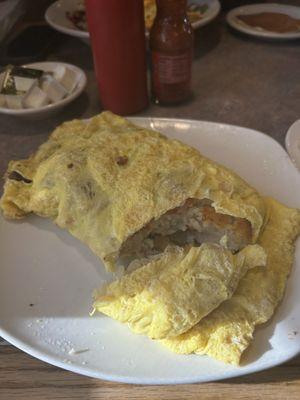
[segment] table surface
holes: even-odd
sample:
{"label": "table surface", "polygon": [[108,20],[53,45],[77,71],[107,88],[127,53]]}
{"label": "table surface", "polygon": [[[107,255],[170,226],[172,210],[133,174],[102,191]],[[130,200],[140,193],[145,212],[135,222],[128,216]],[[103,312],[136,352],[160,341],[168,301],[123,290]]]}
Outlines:
{"label": "table surface", "polygon": [[[196,119],[228,123],[257,129],[271,136],[283,145],[286,132],[289,126],[300,117],[300,86],[299,71],[300,50],[299,41],[281,42],[269,42],[251,39],[229,31],[223,18],[218,18],[215,22],[197,31],[195,41],[195,60],[193,64],[193,87],[194,97],[189,103],[175,107],[162,107],[152,104],[138,115],[143,116],[172,117]],[[203,399],[279,399],[300,400],[300,355],[287,363],[264,372],[216,383],[175,386],[140,386],[112,383],[76,375],[44,363],[29,356],[10,345],[0,345],[0,399],[97,399]],[[48,59],[73,63],[84,69],[88,79],[88,84],[84,93],[61,113],[46,120],[36,121],[24,120],[0,115],[0,174],[3,175],[9,160],[25,157],[45,141],[49,133],[61,122],[75,118],[87,118],[101,111],[93,68],[90,48],[80,40],[61,35],[61,41],[54,53],[49,55]]]}

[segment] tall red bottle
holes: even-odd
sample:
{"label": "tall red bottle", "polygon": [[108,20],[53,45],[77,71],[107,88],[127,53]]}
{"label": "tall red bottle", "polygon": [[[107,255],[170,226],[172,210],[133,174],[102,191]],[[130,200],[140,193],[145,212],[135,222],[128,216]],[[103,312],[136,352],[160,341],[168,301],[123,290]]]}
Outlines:
{"label": "tall red bottle", "polygon": [[146,56],[145,33],[143,0],[85,0],[86,4],[87,18],[93,54],[94,64],[101,102],[104,109],[108,109],[115,113],[123,115],[131,114],[139,111],[146,107],[148,103],[146,66]]}
{"label": "tall red bottle", "polygon": [[191,69],[193,54],[193,30],[186,14],[187,0],[156,0],[157,8],[157,14],[150,32],[150,43],[152,67],[151,70],[152,95],[154,102],[162,104],[173,104],[181,102],[188,99],[190,95],[191,73]]}

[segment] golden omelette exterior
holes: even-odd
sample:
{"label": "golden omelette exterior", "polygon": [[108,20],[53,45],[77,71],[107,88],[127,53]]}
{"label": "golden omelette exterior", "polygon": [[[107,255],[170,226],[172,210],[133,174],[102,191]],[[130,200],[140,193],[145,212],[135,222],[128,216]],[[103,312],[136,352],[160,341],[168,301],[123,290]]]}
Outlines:
{"label": "golden omelette exterior", "polygon": [[76,120],[65,123],[58,127],[36,153],[24,160],[10,162],[7,173],[1,205],[4,215],[10,218],[21,218],[32,212],[44,217],[51,217],[57,225],[66,229],[73,235],[88,245],[103,261],[107,268],[113,269],[118,259],[121,248],[125,241],[151,221],[156,220],[170,210],[180,206],[189,199],[208,199],[216,212],[247,220],[251,229],[250,243],[255,243],[266,218],[265,204],[257,192],[234,173],[200,155],[198,151],[178,141],[169,139],[157,132],[136,126],[125,119],[108,112],[104,112],[87,122]]}
{"label": "golden omelette exterior", "polygon": [[255,327],[269,320],[284,295],[285,285],[293,263],[296,239],[300,233],[300,210],[288,208],[272,199],[265,199],[269,215],[269,219],[258,240],[258,244],[247,246],[234,256],[220,246],[205,244],[185,250],[167,251],[156,259],[96,292],[94,306],[96,310],[127,324],[136,333],[146,334],[153,339],[165,338],[160,342],[178,354],[205,354],[224,362],[238,365],[243,353],[252,341]]}
{"label": "golden omelette exterior", "polygon": [[266,255],[262,247],[255,245],[248,245],[234,256],[230,251],[219,245],[210,243],[204,243],[200,246],[188,248],[169,247],[160,255],[154,258],[145,265],[130,273],[125,274],[120,280],[114,281],[95,295],[94,309],[122,322],[126,322],[133,332],[147,335],[151,338],[155,339],[175,337],[182,333],[186,332],[227,299],[231,298],[237,287],[240,280],[250,268],[266,265]]}
{"label": "golden omelette exterior", "polygon": [[192,353],[205,354],[224,362],[238,365],[244,352],[252,341],[255,327],[269,320],[283,297],[287,279],[293,263],[295,248],[295,241],[300,233],[300,211],[286,207],[273,199],[267,197],[266,202],[269,212],[269,220],[258,241],[267,254],[267,263],[266,268],[255,268],[248,271],[244,278],[242,278],[234,295],[228,300],[224,302],[214,311],[187,332],[175,338],[164,340],[161,342],[176,353],[185,354]]}

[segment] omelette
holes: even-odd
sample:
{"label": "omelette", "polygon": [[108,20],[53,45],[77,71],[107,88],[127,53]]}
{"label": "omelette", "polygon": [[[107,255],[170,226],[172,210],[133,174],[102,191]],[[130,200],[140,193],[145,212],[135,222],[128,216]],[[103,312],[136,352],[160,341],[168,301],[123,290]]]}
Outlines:
{"label": "omelette", "polygon": [[101,258],[107,269],[113,270],[117,264],[127,265],[136,260],[162,253],[167,246],[174,245],[182,247],[186,245],[197,246],[204,242],[223,243],[230,250],[235,252],[256,241],[266,219],[266,209],[264,201],[255,190],[234,173],[202,156],[197,150],[176,140],[169,139],[156,131],[137,126],[125,119],[108,112],[104,112],[87,122],[76,120],[62,124],[53,132],[48,141],[41,146],[38,151],[25,160],[10,161],[5,178],[4,192],[0,204],[5,217],[12,218],[22,218],[31,213],[50,218],[60,227],[66,229],[73,235],[89,246],[94,253]]}
{"label": "omelette", "polygon": [[228,363],[238,364],[242,354],[251,342],[255,327],[269,319],[283,296],[286,281],[293,261],[294,243],[300,232],[300,214],[298,210],[288,208],[271,199],[265,199],[253,188],[233,172],[200,154],[197,150],[176,140],[170,139],[156,131],[138,126],[123,118],[106,111],[87,121],[75,120],[61,124],[37,151],[25,160],[10,161],[5,177],[4,191],[0,205],[5,218],[20,219],[31,213],[52,219],[54,223],[85,243],[103,262],[106,268],[112,271],[119,265],[125,268],[125,275],[96,292],[93,308],[129,325],[135,333],[146,334],[171,350],[183,354],[206,354]]}

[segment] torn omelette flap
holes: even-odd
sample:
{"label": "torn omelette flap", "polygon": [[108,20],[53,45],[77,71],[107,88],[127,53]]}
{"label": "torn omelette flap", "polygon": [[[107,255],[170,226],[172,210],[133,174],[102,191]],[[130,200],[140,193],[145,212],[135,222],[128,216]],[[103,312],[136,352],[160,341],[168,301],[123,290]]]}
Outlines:
{"label": "torn omelette flap", "polygon": [[186,354],[192,353],[205,354],[224,362],[238,365],[245,349],[250,345],[256,325],[264,323],[270,319],[283,296],[288,276],[292,266],[296,239],[300,233],[300,210],[289,208],[270,198],[265,198],[269,213],[269,220],[258,241],[267,254],[267,265],[265,269],[255,268],[251,270],[242,278],[234,295],[191,329],[178,337],[160,341],[166,346],[177,353]]}
{"label": "torn omelette flap", "polygon": [[136,270],[123,276],[120,280],[115,281],[100,291],[95,300],[94,305],[95,309],[113,318],[126,323],[136,333],[145,334],[155,339],[175,336],[186,331],[192,327],[234,293],[239,281],[249,268],[265,265],[266,261],[265,253],[259,245],[249,245],[236,255],[216,244],[203,244],[199,247],[194,247],[185,250],[177,247],[168,247],[163,254],[147,264]]}
{"label": "torn omelette flap", "polygon": [[[36,208],[32,201],[34,193],[44,189],[39,187],[39,183],[37,177],[40,168],[43,170],[44,163],[60,150],[62,144],[57,140],[56,136],[73,138],[81,133],[85,125],[84,121],[74,120],[62,124],[51,133],[49,140],[42,144],[37,151],[26,159],[14,161],[10,161],[5,176],[4,193],[0,200],[0,206],[5,217],[10,218],[22,218],[32,212],[49,217],[55,217],[57,213],[57,201],[53,208],[50,205],[50,212],[47,205],[46,210],[41,210],[44,206]],[[10,179],[10,176],[16,172],[23,177],[32,181],[30,184],[21,180]]]}
{"label": "torn omelette flap", "polygon": [[104,262],[107,268],[113,269],[118,259],[123,244],[136,233],[152,221],[157,221],[167,212],[182,206],[190,199],[207,199],[218,212],[245,220],[251,227],[250,238],[242,242],[241,246],[255,242],[265,219],[265,207],[263,201],[257,192],[234,173],[199,154],[197,150],[176,140],[169,139],[157,132],[137,126],[123,118],[108,112],[104,112],[86,122],[77,120],[64,123],[53,132],[48,141],[41,146],[38,151],[27,159],[10,163],[9,170],[17,164],[20,171],[24,170],[33,183],[12,181],[7,175],[1,202],[1,207],[5,216],[12,218],[20,218],[31,212],[54,219],[57,224],[88,245]]}

